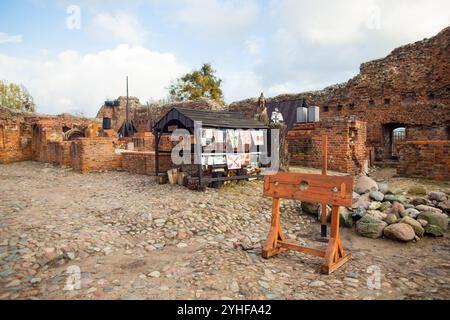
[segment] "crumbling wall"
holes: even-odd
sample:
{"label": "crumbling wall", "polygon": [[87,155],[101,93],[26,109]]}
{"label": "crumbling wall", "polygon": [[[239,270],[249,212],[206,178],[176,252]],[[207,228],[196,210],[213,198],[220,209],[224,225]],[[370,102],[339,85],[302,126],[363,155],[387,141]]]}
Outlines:
{"label": "crumbling wall", "polygon": [[[153,103],[145,106],[140,103],[138,99],[134,97],[129,97],[129,103],[130,117],[139,132],[150,132],[154,124],[164,115],[174,107],[202,110],[221,110],[225,108],[223,106],[209,99],[203,98],[193,101],[172,102],[163,104],[157,103]],[[103,105],[98,112],[97,118],[107,117],[112,119],[112,129],[117,132],[125,119],[126,115],[126,97],[118,97],[116,105],[110,106]]]}
{"label": "crumbling wall", "polygon": [[[152,176],[156,176],[156,167],[155,152],[123,152],[122,167],[126,171],[132,173]],[[172,163],[170,154],[159,154],[159,172],[163,173],[175,166]]]}
{"label": "crumbling wall", "polygon": [[[304,98],[309,106],[320,106],[321,119],[330,119],[341,118],[361,120],[367,122],[367,146],[374,148],[377,159],[382,160],[390,157],[391,144],[388,136],[396,127],[405,127],[407,140],[433,139],[431,140],[449,139],[450,131],[450,26],[434,37],[395,49],[385,58],[362,64],[358,75],[346,83],[332,86],[320,91],[307,92],[298,94],[282,95],[267,99],[267,102],[284,101]],[[229,106],[229,110],[242,112],[252,118],[257,107],[257,99],[253,98],[233,103]]]}
{"label": "crumbling wall", "polygon": [[450,180],[450,140],[442,141],[407,141],[403,142],[398,145],[400,161],[398,167],[398,173],[401,175],[417,177],[423,177],[432,178],[437,180],[448,181]]}
{"label": "crumbling wall", "polygon": [[31,132],[30,127],[25,124],[21,119],[0,119],[0,163],[7,163],[27,160],[31,159]]}
{"label": "crumbling wall", "polygon": [[72,142],[71,147],[71,160],[73,168],[83,173],[90,172],[95,172],[107,170],[115,170],[121,167],[121,163],[122,157],[120,153],[116,153],[115,148],[115,139],[113,138],[98,137],[93,139],[85,138],[80,138]]}
{"label": "crumbling wall", "polygon": [[296,124],[292,130],[288,132],[287,140],[288,144],[288,149],[291,156],[290,164],[318,168],[322,168],[322,140],[325,135],[328,137],[328,169],[353,174],[359,174],[364,170],[368,156],[365,144],[366,140],[366,123],[361,121],[339,120],[337,121],[325,121],[310,123]]}

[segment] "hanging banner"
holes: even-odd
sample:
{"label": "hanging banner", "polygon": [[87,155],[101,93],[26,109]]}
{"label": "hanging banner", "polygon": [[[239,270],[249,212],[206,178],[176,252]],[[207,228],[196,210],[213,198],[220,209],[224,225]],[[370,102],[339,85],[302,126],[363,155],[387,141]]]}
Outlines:
{"label": "hanging banner", "polygon": [[241,169],[242,165],[241,162],[241,158],[239,154],[227,154],[227,166],[229,170]]}
{"label": "hanging banner", "polygon": [[255,145],[258,146],[264,145],[264,138],[263,131],[256,131],[252,130],[251,133],[251,135],[253,139]]}
{"label": "hanging banner", "polygon": [[241,154],[240,155],[241,161],[241,165],[244,166],[248,166],[250,164],[251,156],[249,153],[243,153]]}
{"label": "hanging banner", "polygon": [[251,143],[251,135],[250,131],[240,131],[240,135],[242,144],[245,145],[250,145]]}
{"label": "hanging banner", "polygon": [[214,133],[214,138],[216,143],[223,143],[224,141],[223,134],[224,132],[220,130],[215,130]]}
{"label": "hanging banner", "polygon": [[206,129],[205,132],[205,136],[207,140],[211,140],[213,137],[213,130],[211,129]]}
{"label": "hanging banner", "polygon": [[238,142],[239,136],[237,135],[236,134],[235,130],[229,129],[231,130],[227,130],[227,144],[228,142],[232,149],[238,147]]}
{"label": "hanging banner", "polygon": [[214,159],[214,164],[217,165],[224,165],[226,161],[225,162],[225,157],[223,156],[215,156]]}

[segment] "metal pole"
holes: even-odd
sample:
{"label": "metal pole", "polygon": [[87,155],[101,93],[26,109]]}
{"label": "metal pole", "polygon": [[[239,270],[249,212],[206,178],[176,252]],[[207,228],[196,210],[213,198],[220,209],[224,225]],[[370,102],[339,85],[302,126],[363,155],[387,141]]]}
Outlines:
{"label": "metal pole", "polygon": [[129,98],[128,81],[128,76],[126,76],[126,95],[127,93],[126,102],[126,122],[128,126],[129,116]]}

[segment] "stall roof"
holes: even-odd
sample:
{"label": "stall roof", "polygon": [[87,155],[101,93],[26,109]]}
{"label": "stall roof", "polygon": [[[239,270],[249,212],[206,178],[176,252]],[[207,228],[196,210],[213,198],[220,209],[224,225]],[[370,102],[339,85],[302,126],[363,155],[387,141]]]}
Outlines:
{"label": "stall roof", "polygon": [[194,129],[194,123],[201,121],[203,127],[216,128],[252,129],[266,129],[268,126],[256,120],[248,119],[242,114],[237,112],[215,111],[210,111],[190,109],[174,107],[154,125],[153,130],[160,132],[166,132],[168,127],[168,126],[176,124],[187,129]]}

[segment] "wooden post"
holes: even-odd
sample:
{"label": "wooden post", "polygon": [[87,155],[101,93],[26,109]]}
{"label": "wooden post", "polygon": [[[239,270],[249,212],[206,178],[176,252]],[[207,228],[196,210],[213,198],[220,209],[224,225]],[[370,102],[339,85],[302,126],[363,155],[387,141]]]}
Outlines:
{"label": "wooden post", "polygon": [[[328,140],[326,135],[324,135],[322,139],[322,175],[327,175],[327,160],[328,156],[327,151],[327,144]],[[321,220],[321,236],[324,238],[328,237],[327,236],[327,204],[322,202],[321,207],[322,205]]]}
{"label": "wooden post", "polygon": [[158,180],[159,174],[159,149],[160,133],[156,131],[155,147],[155,173]]}

